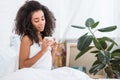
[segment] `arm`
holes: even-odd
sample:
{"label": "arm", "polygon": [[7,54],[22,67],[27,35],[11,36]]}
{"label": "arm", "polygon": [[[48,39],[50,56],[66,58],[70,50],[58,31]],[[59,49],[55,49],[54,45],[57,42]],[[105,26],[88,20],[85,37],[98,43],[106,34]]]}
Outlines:
{"label": "arm", "polygon": [[[46,51],[48,47],[48,45],[44,44],[43,45],[42,50],[37,53],[36,55],[31,58],[29,58],[30,52],[30,46],[32,45],[32,41],[30,40],[28,36],[24,36],[21,42],[20,49],[19,62],[19,68],[30,67],[39,60]],[[43,41],[43,42],[47,43],[44,41]]]}

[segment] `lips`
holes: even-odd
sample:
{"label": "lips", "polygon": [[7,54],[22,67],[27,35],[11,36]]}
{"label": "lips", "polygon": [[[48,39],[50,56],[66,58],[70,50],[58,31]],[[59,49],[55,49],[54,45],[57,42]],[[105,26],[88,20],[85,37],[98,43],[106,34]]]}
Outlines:
{"label": "lips", "polygon": [[39,32],[40,31],[43,31],[45,29],[42,27],[38,27]]}

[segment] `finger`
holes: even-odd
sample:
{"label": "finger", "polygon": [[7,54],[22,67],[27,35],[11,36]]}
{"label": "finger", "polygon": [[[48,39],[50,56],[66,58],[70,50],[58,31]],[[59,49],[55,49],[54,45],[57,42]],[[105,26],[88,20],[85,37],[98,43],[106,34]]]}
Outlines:
{"label": "finger", "polygon": [[54,41],[57,39],[53,38]]}

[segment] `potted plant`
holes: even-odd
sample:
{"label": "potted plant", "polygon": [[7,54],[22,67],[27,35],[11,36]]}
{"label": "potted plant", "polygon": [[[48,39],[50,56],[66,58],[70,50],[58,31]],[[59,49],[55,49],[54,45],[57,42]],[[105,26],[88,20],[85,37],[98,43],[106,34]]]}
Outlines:
{"label": "potted plant", "polygon": [[[75,59],[75,60],[79,58],[86,53],[86,52],[95,47],[97,49],[92,51],[89,53],[94,53],[96,58],[97,58],[95,62],[93,63],[91,69],[90,67],[89,73],[94,75],[101,70],[104,69],[105,73],[106,73],[108,78],[120,78],[120,49],[117,49],[113,51],[112,49],[115,44],[117,47],[117,43],[115,41],[110,38],[105,36],[98,38],[95,36],[95,31],[104,32],[109,32],[113,31],[118,27],[116,26],[110,26],[105,28],[97,29],[96,30],[97,25],[98,27],[99,21],[95,22],[92,18],[88,18],[85,23],[85,27],[80,26],[72,25],[72,27],[80,29],[88,29],[88,32],[87,32],[83,35],[79,37],[77,44],[77,47],[80,52],[77,55]],[[93,46],[91,46],[91,43],[93,43]]]}

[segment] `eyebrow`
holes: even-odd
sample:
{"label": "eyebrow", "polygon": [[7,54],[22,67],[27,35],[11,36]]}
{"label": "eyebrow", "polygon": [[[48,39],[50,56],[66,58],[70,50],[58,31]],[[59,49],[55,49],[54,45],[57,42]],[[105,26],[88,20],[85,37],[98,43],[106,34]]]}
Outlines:
{"label": "eyebrow", "polygon": [[[39,17],[35,17],[37,18],[33,18],[35,19],[39,19]],[[41,16],[41,18],[44,18],[44,16]]]}
{"label": "eyebrow", "polygon": [[35,20],[40,18],[34,18]]}

